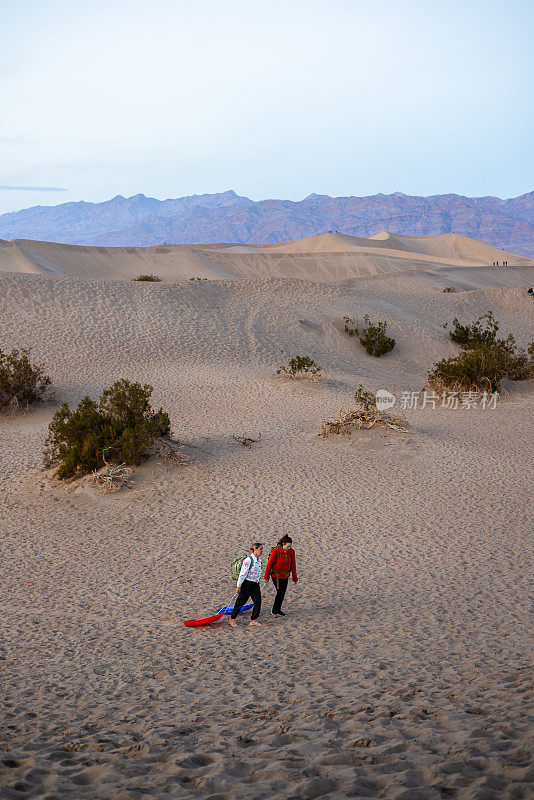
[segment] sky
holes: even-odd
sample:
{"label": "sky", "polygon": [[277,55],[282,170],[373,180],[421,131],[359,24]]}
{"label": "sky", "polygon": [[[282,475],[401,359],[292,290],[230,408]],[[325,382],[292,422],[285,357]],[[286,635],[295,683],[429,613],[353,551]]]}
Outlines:
{"label": "sky", "polygon": [[0,212],[80,200],[99,202],[115,196],[141,193],[160,199],[232,189],[255,200],[269,198],[300,199],[313,192],[338,196],[384,193],[516,196],[534,189],[534,47],[534,3],[530,0],[290,0],[155,0],[147,1],[55,0],[0,1],[3,36],[0,51]]}

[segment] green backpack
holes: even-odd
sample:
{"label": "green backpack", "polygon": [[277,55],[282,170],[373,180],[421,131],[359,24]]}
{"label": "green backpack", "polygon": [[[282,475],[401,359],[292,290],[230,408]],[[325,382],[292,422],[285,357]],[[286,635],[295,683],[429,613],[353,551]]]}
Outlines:
{"label": "green backpack", "polygon": [[249,557],[252,554],[248,553],[235,559],[231,566],[231,570],[232,580],[237,581],[239,577],[242,565],[245,559]]}

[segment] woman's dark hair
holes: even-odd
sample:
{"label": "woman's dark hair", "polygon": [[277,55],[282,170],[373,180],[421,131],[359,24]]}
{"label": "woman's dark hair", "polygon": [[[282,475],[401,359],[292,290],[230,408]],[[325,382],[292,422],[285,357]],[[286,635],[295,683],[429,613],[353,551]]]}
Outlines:
{"label": "woman's dark hair", "polygon": [[253,543],[251,547],[251,551],[257,549],[262,546],[263,546],[263,543],[261,543],[255,542],[257,543]]}
{"label": "woman's dark hair", "polygon": [[285,535],[278,541],[277,546],[282,546],[286,543],[288,543],[292,544],[292,539],[289,535]]}

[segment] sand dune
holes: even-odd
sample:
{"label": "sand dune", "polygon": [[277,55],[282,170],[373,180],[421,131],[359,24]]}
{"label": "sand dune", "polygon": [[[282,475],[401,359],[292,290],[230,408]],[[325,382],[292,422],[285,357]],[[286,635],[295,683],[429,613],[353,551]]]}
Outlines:
{"label": "sand dune", "polygon": [[[534,280],[528,259],[507,258],[515,267],[505,271],[473,257],[477,246],[450,239],[455,261],[427,237],[400,237],[363,244],[335,236],[266,247],[83,248],[30,242],[2,243],[0,286],[1,348],[29,346],[53,377],[56,399],[26,415],[0,417],[0,509],[2,641],[0,648],[0,793],[7,798],[133,800],[140,797],[227,800],[386,798],[390,800],[526,800],[531,788],[529,565],[532,553],[531,455],[533,383],[511,385],[495,410],[408,409],[409,435],[368,432],[341,441],[317,438],[318,425],[350,400],[357,385],[400,393],[420,390],[432,362],[457,351],[441,326],[455,316],[467,322],[490,310],[523,346],[532,338],[534,301],[524,291]],[[94,396],[119,377],[150,382],[191,462],[174,468],[153,459],[134,473],[134,489],[105,497],[89,485],[55,486],[39,468],[47,426],[58,403]],[[300,581],[289,589],[284,621],[269,616],[272,588],[265,589],[261,628],[186,630],[180,620],[211,611],[232,596],[229,563],[256,538],[270,546],[286,531],[295,539]],[[385,318],[398,346],[384,358],[374,359],[343,332],[342,316]],[[279,363],[294,354],[309,354],[325,368],[328,380],[319,383],[287,382],[273,375]],[[138,284],[126,279],[142,271],[159,273],[168,283]],[[262,432],[261,441],[249,451],[231,437]],[[228,273],[229,280],[184,282],[193,274],[220,278]],[[447,295],[441,289],[451,281],[460,291]]]}
{"label": "sand dune", "polygon": [[146,248],[124,247],[87,247],[26,240],[0,241],[0,271],[85,277],[98,279],[129,280],[142,273],[154,273],[166,281],[179,281],[194,277],[205,277],[209,279],[288,277],[321,282],[339,281],[406,270],[424,269],[435,271],[452,266],[487,266],[507,260],[511,267],[533,266],[534,260],[508,253],[472,239],[454,234],[435,236],[401,236],[382,233],[368,240],[340,234],[327,234],[309,238],[261,246],[226,244],[200,245],[161,245]]}

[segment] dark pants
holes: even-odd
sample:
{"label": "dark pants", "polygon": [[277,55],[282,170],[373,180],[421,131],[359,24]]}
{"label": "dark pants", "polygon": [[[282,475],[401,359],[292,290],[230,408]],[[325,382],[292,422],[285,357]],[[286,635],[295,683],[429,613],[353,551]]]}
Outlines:
{"label": "dark pants", "polygon": [[274,602],[273,604],[272,613],[275,614],[281,611],[281,607],[286,593],[289,578],[284,579],[273,576],[272,580],[277,590]]}
{"label": "dark pants", "polygon": [[231,614],[231,618],[235,619],[249,598],[251,598],[254,604],[251,617],[251,621],[257,619],[259,616],[261,608],[261,593],[258,582],[250,581],[245,579],[240,587],[240,591]]}

